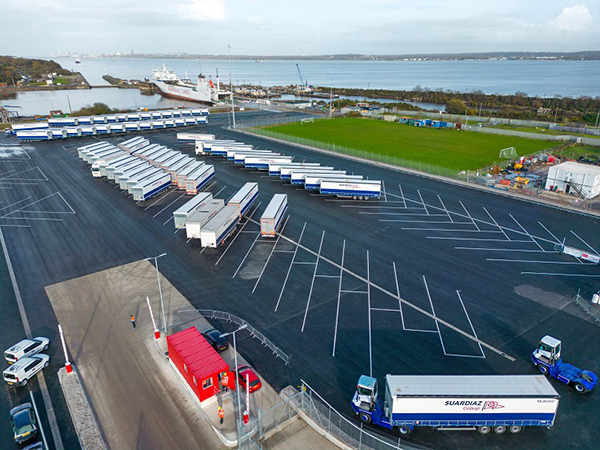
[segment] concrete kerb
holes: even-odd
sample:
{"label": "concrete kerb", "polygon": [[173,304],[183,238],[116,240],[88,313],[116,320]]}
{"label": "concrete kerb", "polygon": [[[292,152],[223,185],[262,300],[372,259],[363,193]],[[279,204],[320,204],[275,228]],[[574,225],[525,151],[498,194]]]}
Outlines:
{"label": "concrete kerb", "polygon": [[406,173],[413,175],[432,179],[446,183],[477,190],[509,198],[520,200],[526,202],[554,208],[559,210],[582,215],[594,218],[600,218],[600,212],[590,211],[583,211],[579,209],[563,205],[558,204],[549,200],[541,199],[533,199],[525,195],[517,193],[510,193],[498,190],[490,187],[473,184],[465,181],[419,171],[414,169],[407,168],[386,163],[367,159],[351,155],[340,153],[296,143],[260,134],[249,132],[251,131],[223,127],[235,132],[266,139],[276,142],[327,154],[333,155],[363,163],[367,163],[372,165]]}
{"label": "concrete kerb", "polygon": [[66,370],[63,366],[58,372],[58,377],[69,411],[72,420],[74,424],[78,439],[83,450],[108,450],[109,447],[102,433],[88,397],[81,381],[77,368],[72,363],[73,373],[67,374]]}

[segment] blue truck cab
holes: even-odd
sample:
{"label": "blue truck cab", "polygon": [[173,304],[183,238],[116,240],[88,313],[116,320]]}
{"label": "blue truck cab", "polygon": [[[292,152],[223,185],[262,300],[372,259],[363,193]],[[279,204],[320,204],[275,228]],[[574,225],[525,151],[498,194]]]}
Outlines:
{"label": "blue truck cab", "polygon": [[581,369],[571,364],[563,362],[561,358],[561,341],[551,336],[545,335],[540,341],[537,349],[532,353],[531,358],[534,364],[542,374],[549,376],[558,380],[565,384],[570,385],[580,394],[584,394],[593,390],[597,383],[598,378],[597,375],[590,371]]}

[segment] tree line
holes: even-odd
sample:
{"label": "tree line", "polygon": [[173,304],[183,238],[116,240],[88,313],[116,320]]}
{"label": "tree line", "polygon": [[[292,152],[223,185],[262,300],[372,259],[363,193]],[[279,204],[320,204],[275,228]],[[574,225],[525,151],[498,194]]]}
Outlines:
{"label": "tree line", "polygon": [[0,83],[6,83],[7,85],[16,86],[17,82],[24,77],[28,77],[32,79],[38,79],[50,73],[54,73],[65,76],[71,75],[70,71],[62,68],[59,64],[54,61],[43,60],[39,59],[21,58],[0,55]]}

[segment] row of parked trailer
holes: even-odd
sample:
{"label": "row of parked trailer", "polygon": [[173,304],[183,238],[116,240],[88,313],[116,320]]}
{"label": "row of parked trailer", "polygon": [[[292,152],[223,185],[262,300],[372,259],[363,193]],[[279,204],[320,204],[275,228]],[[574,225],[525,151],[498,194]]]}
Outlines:
{"label": "row of parked trailer", "polygon": [[15,133],[18,140],[23,142],[44,141],[110,134],[125,133],[189,126],[201,125],[209,123],[207,117],[190,117],[171,119],[160,119],[136,122],[83,125],[59,128],[49,127],[31,130],[17,130]]}
{"label": "row of parked trailer", "polygon": [[285,155],[268,150],[256,149],[251,145],[231,140],[219,140],[212,134],[201,134],[177,133],[178,143],[193,144],[197,155],[223,156],[229,161],[247,168],[263,171],[268,171],[269,175],[275,177],[279,176],[283,180],[288,181],[293,185],[302,185],[305,189],[318,191],[322,194],[345,198],[359,199],[380,198],[382,191],[382,182],[378,180],[365,180],[361,175],[349,174],[344,170],[339,170],[330,166],[322,166],[318,163],[311,163],[294,161],[294,157]]}
{"label": "row of parked trailer", "polygon": [[204,188],[214,176],[214,167],[180,152],[158,144],[153,144],[143,137],[139,136],[114,145],[104,142],[99,142],[78,148],[78,156],[90,165],[93,177],[105,177],[133,195],[134,201],[144,201],[175,185],[178,189],[185,189],[188,194],[196,194]]}
{"label": "row of parked trailer", "polygon": [[209,109],[172,109],[174,110],[154,111],[148,111],[131,113],[100,115],[90,116],[51,118],[44,122],[41,121],[37,122],[13,124],[11,128],[5,132],[15,135],[17,131],[22,131],[41,130],[51,128],[69,127],[83,125],[91,125],[121,123],[145,121],[164,119],[187,118],[192,117],[205,116],[209,115]]}

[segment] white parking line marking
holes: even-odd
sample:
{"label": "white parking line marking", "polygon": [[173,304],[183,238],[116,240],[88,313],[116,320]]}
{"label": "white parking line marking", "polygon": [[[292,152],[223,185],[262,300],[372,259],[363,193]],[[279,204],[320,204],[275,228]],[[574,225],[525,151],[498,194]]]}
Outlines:
{"label": "white parking line marking", "polygon": [[524,271],[520,273],[523,275],[529,275],[550,276],[556,276],[577,277],[596,278],[600,278],[600,275],[586,274],[580,274],[558,273],[549,273],[529,272]]}
{"label": "white parking line marking", "polygon": [[[431,307],[433,314],[434,317],[437,317],[435,311],[432,301],[428,286],[427,283],[426,278],[423,274],[423,279],[427,294]],[[447,354],[443,340],[441,334],[438,322],[436,319],[435,323],[437,331],[444,354],[447,355]]]}
{"label": "white parking line marking", "polygon": [[370,288],[371,284],[370,281],[370,262],[369,251],[367,250],[367,292],[368,314],[368,323],[369,325],[368,330],[369,342],[369,346],[370,376],[373,377],[373,368],[372,345],[372,331],[371,308],[371,297]]}
{"label": "white parking line marking", "polygon": [[561,244],[562,244],[560,240],[547,228],[540,222],[538,220],[538,224],[546,231],[555,239],[556,243]]}
{"label": "white parking line marking", "polygon": [[446,207],[439,194],[437,194],[437,196],[440,202],[441,203],[444,210],[447,214],[448,217],[451,222],[453,222],[453,220],[450,213]]}
{"label": "white parking line marking", "polygon": [[476,228],[477,230],[481,230],[480,229],[476,222],[466,208],[462,202],[463,201],[459,201],[459,202],[470,220],[471,220],[473,224]]}
{"label": "white parking line marking", "polygon": [[32,404],[34,408],[35,415],[37,419],[38,427],[41,433],[44,446],[47,450],[49,448],[44,430],[43,424],[40,418],[36,402],[35,401],[33,393],[29,387],[29,392]]}
{"label": "white parking line marking", "polygon": [[401,196],[402,202],[403,200],[404,208],[407,208],[407,205],[406,200],[404,195],[402,186],[399,183],[399,188]]}
{"label": "white parking line marking", "polygon": [[516,220],[512,214],[509,214],[509,215],[513,220],[523,231],[526,235],[530,237],[533,242],[543,251],[545,251],[545,250],[521,224]]}
{"label": "white parking line marking", "polygon": [[163,227],[165,225],[172,220],[174,220],[174,217],[172,216],[163,223]]}
{"label": "white parking line marking", "polygon": [[215,264],[215,266],[219,264],[219,263],[225,255],[239,235],[240,235],[247,224],[251,222],[251,218],[258,209],[260,207],[261,203],[259,202],[258,204],[253,210],[249,216],[247,216],[247,219],[241,227],[237,234],[235,235],[226,248],[223,253],[218,259]]}
{"label": "white parking line marking", "polygon": [[181,198],[187,194],[185,193],[182,194],[170,203],[167,205],[153,216],[153,218],[155,218],[168,208],[174,203]]}
{"label": "white parking line marking", "polygon": [[345,252],[346,240],[344,240],[343,243],[341,261],[340,266],[341,266],[339,278],[338,297],[336,311],[336,316],[335,323],[333,344],[332,357],[335,357],[336,344],[337,340],[337,333],[339,320],[339,316],[341,296],[341,290],[343,274],[343,268],[344,264]]}
{"label": "white parking line marking", "polygon": [[[460,290],[456,290],[457,295],[461,303],[464,312],[466,316],[474,336],[478,337],[474,328],[471,320],[469,314],[468,314],[460,293]],[[481,352],[482,355],[479,357],[485,358],[485,354],[483,349],[480,343],[477,343]],[[461,355],[464,356],[472,356],[470,355]]]}
{"label": "white parking line marking", "polygon": [[544,264],[570,265],[597,265],[594,263],[585,263],[577,262],[569,261],[571,262],[551,261],[546,261],[524,260],[513,259],[491,258],[486,258],[487,261],[501,262],[520,263]]}
{"label": "white parking line marking", "polygon": [[265,263],[253,288],[252,293],[254,293],[270,260],[275,250],[277,245],[279,242],[281,235],[284,231],[287,224],[291,216],[288,215],[286,219],[281,228],[280,234],[279,234]]}
{"label": "white parking line marking", "polygon": [[317,273],[323,243],[325,234],[325,231],[323,231],[320,243],[316,261],[314,264],[315,266],[314,270],[311,284],[308,297],[305,311],[302,325],[301,332],[305,331],[304,330],[307,316],[312,295],[314,285],[315,277]]}
{"label": "white parking line marking", "polygon": [[506,239],[510,241],[510,239],[502,227],[500,227],[496,220],[492,217],[488,210],[484,207],[483,208],[483,209],[488,215],[494,223],[500,230],[505,235]]}
{"label": "white parking line marking", "polygon": [[165,198],[172,193],[178,191],[174,189],[162,196],[153,203],[146,207],[144,210],[145,211],[149,209],[153,206],[161,201]]}
{"label": "white parking line marking", "polygon": [[260,232],[258,232],[252,244],[245,255],[235,271],[232,277],[232,278],[236,278],[235,277],[239,271],[249,255],[260,236],[261,236]]}
{"label": "white parking line marking", "polygon": [[598,252],[579,236],[574,232],[572,230],[568,230],[576,237],[591,250],[596,255],[600,255]]}
{"label": "white parking line marking", "polygon": [[427,215],[429,215],[429,212],[421,194],[420,190],[417,189],[417,193],[418,193],[421,200],[421,202],[425,211],[426,211]]}
{"label": "white parking line marking", "polygon": [[[290,273],[295,262],[294,262],[297,254],[307,223],[305,222],[303,226],[302,230],[294,251],[294,254],[284,281],[274,312],[277,312],[278,308],[286,286]],[[295,242],[289,238],[288,241]]]}
{"label": "white parking line marking", "polygon": [[[459,237],[449,237],[431,236],[427,236],[426,239],[449,240],[456,240],[461,241],[465,240],[472,241],[480,241],[501,242],[507,242],[506,240],[502,239],[481,238]],[[511,240],[510,243],[532,243],[532,241],[528,240]],[[542,249],[542,251],[546,251]]]}

